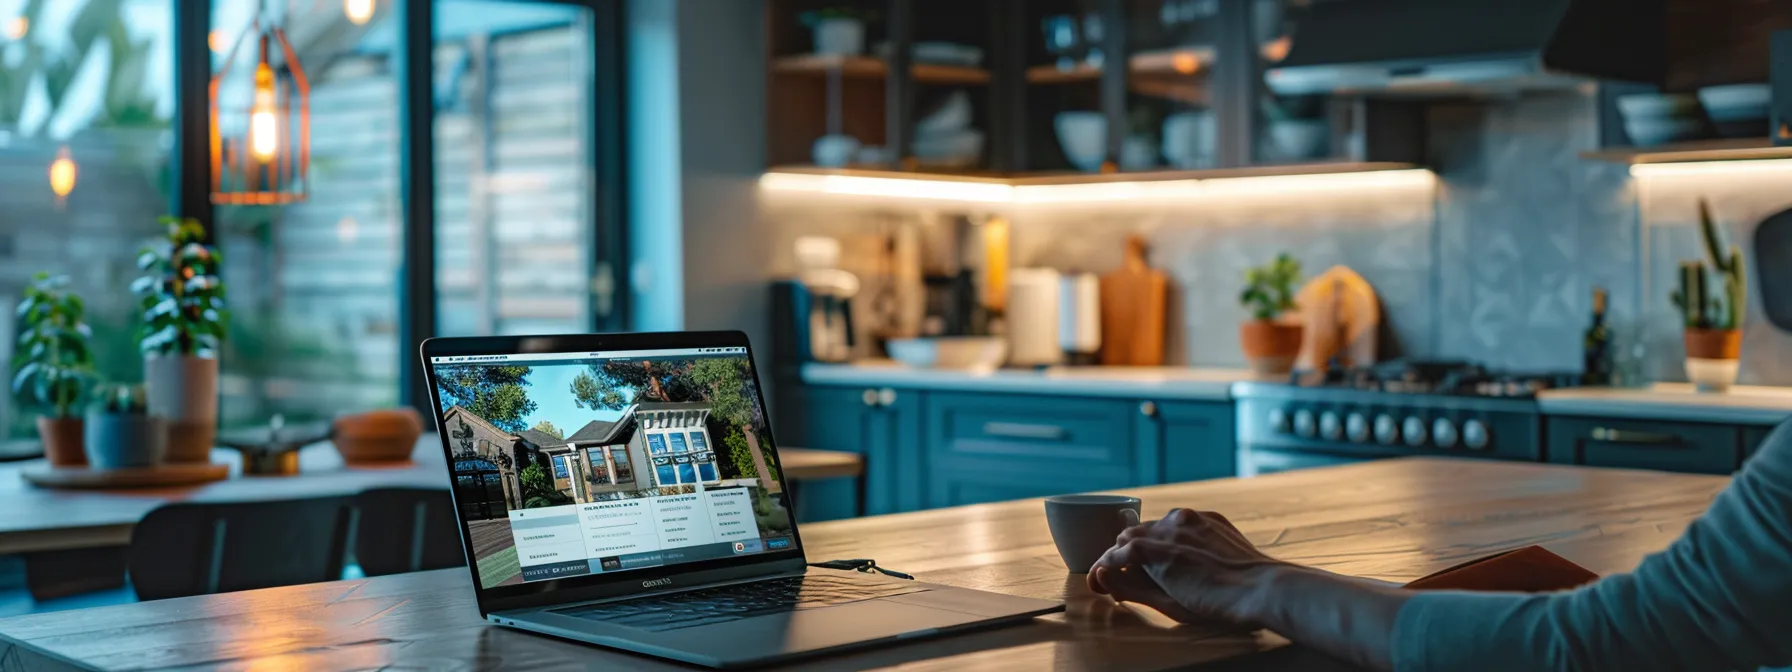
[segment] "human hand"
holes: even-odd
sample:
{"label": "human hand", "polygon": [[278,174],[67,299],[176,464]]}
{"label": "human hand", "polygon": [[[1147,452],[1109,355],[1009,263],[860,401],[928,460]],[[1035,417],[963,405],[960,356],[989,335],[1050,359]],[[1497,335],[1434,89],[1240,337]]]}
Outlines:
{"label": "human hand", "polygon": [[1089,586],[1094,592],[1111,595],[1115,600],[1145,604],[1180,622],[1225,622],[1252,625],[1262,613],[1252,597],[1275,569],[1288,566],[1262,553],[1223,515],[1177,508],[1164,518],[1125,529],[1088,575]]}

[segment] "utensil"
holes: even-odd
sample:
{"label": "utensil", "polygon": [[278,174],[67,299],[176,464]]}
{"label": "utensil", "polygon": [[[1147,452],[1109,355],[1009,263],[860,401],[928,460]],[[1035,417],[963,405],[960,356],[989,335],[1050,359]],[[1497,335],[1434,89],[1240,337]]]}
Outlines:
{"label": "utensil", "polygon": [[1107,140],[1107,122],[1103,113],[1091,111],[1067,111],[1058,113],[1054,118],[1054,127],[1061,147],[1066,157],[1073,166],[1085,172],[1098,172],[1106,158]]}
{"label": "utensil", "polygon": [[1753,265],[1757,274],[1762,308],[1767,320],[1781,331],[1792,332],[1792,209],[1787,209],[1769,216],[1758,225],[1753,236]]}
{"label": "utensil", "polygon": [[1164,363],[1164,353],[1168,282],[1166,274],[1148,266],[1146,241],[1140,236],[1134,235],[1126,239],[1122,268],[1100,277],[1101,364],[1113,366],[1158,366]]}
{"label": "utensil", "polygon": [[991,371],[1001,366],[1007,357],[1008,343],[1000,337],[969,336],[902,339],[892,339],[885,344],[890,357],[905,365],[915,368],[923,368],[978,371]]}
{"label": "utensil", "polygon": [[1055,270],[1047,268],[1019,268],[1011,270],[1006,310],[1009,347],[1009,364],[1013,366],[1050,366],[1060,362],[1062,355],[1059,344],[1058,331],[1061,284],[1061,275]]}
{"label": "utensil", "polygon": [[1142,501],[1136,497],[1090,494],[1086,495],[1064,495],[1045,498],[1044,505],[1049,529],[1061,558],[1071,573],[1086,574],[1108,549],[1112,547],[1121,532],[1140,523]]}

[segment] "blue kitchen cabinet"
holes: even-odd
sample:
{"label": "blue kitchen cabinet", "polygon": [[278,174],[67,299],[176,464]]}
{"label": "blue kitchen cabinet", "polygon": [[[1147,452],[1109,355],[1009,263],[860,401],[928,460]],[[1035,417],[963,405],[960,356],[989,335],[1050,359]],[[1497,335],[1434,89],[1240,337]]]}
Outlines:
{"label": "blue kitchen cabinet", "polygon": [[923,398],[927,507],[941,507],[1070,493],[1118,489],[1157,481],[1159,467],[1156,454],[1145,451],[1133,437],[1134,401],[1031,395],[991,395],[929,391]]}
{"label": "blue kitchen cabinet", "polygon": [[792,390],[781,397],[779,426],[781,445],[858,453],[864,457],[862,512],[859,506],[859,483],[852,479],[833,479],[801,483],[798,506],[799,520],[824,520],[862,515],[877,515],[923,508],[921,486],[921,392],[886,388],[786,385],[784,390]]}
{"label": "blue kitchen cabinet", "polygon": [[1769,435],[1775,430],[1778,426],[1748,426],[1743,428],[1742,441],[1742,458],[1744,462],[1756,453]]}
{"label": "blue kitchen cabinet", "polygon": [[1134,435],[1139,444],[1138,450],[1141,454],[1158,456],[1158,470],[1151,482],[1173,483],[1235,476],[1237,472],[1235,419],[1234,406],[1231,402],[1167,402],[1141,401],[1134,415]]}
{"label": "blue kitchen cabinet", "polygon": [[1547,419],[1546,456],[1551,463],[1647,469],[1691,473],[1730,474],[1740,466],[1743,445],[1743,427],[1735,425],[1600,418],[1552,416]]}

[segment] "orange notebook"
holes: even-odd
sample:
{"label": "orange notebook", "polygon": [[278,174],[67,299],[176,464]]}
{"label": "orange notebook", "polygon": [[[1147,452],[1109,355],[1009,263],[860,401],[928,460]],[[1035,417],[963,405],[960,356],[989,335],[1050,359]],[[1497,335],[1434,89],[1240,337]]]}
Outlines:
{"label": "orange notebook", "polygon": [[1406,588],[1421,590],[1457,590],[1511,592],[1547,592],[1571,589],[1597,580],[1599,575],[1539,546],[1534,545],[1470,561],[1426,576],[1406,584]]}

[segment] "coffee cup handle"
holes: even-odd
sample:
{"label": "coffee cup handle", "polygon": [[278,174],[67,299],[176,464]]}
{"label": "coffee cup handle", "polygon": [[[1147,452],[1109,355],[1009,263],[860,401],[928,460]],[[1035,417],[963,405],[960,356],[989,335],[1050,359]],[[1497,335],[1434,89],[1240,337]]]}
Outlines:
{"label": "coffee cup handle", "polygon": [[1126,508],[1119,511],[1123,522],[1123,526],[1128,528],[1136,526],[1142,522],[1138,511],[1130,508]]}

